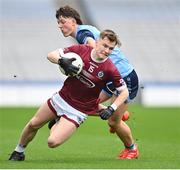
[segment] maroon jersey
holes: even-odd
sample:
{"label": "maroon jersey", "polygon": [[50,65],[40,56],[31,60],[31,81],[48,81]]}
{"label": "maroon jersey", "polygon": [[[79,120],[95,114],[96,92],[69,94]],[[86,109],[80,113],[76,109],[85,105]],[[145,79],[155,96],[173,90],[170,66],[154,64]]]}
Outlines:
{"label": "maroon jersey", "polygon": [[115,66],[108,57],[105,61],[95,61],[91,56],[92,47],[91,47],[87,45],[75,45],[70,47],[69,47],[64,50],[64,53],[71,52],[78,53],[76,54],[80,55],[84,63],[83,69],[81,73],[79,75],[72,77],[68,77],[65,81],[63,86],[59,93],[62,98],[69,104],[76,109],[86,114],[95,114],[98,109],[98,98],[101,91],[105,86],[107,82],[112,81],[114,85],[117,89],[120,88],[125,85],[124,82]]}

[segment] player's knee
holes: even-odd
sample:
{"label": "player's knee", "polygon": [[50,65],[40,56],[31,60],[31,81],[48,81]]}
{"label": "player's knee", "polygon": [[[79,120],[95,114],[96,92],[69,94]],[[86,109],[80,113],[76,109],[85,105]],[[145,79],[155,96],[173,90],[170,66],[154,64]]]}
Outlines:
{"label": "player's knee", "polygon": [[38,128],[36,124],[34,124],[36,123],[31,120],[28,124],[29,125],[27,125],[29,129],[37,130]]}
{"label": "player's knee", "polygon": [[114,122],[116,121],[108,121],[108,125],[112,128],[115,128],[116,123]]}
{"label": "player's knee", "polygon": [[54,148],[60,145],[60,144],[55,138],[49,137],[47,143],[48,141],[48,147],[50,148]]}
{"label": "player's knee", "polygon": [[108,120],[108,125],[113,128],[116,128],[120,126],[121,122],[122,121],[112,120]]}

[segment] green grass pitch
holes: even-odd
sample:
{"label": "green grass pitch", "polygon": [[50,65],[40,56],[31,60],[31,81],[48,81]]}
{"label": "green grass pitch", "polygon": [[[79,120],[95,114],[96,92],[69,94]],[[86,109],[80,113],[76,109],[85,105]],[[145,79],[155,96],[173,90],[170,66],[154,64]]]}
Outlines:
{"label": "green grass pitch", "polygon": [[19,136],[23,127],[32,116],[37,108],[0,108],[0,169],[80,169],[180,169],[180,108],[145,108],[141,106],[131,105],[129,109],[131,116],[127,123],[128,123],[139,146],[140,156],[137,160],[116,160],[116,156],[123,147],[122,143],[120,141],[116,136],[108,132],[108,126],[106,121],[104,121],[97,117],[89,117],[71,138],[61,146],[54,149],[47,148],[47,139],[49,132],[47,125],[40,130],[34,140],[30,144],[25,152],[26,156],[26,160],[23,162],[16,162],[8,161],[9,154],[13,151],[18,141]]}

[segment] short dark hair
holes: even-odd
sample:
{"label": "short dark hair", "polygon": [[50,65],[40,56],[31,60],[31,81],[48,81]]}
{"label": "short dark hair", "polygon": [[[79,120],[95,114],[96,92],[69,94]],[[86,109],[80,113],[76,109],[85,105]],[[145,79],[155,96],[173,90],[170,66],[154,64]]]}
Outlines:
{"label": "short dark hair", "polygon": [[109,29],[107,29],[103,31],[100,33],[100,38],[103,39],[106,37],[112,42],[116,42],[116,45],[121,46],[121,43],[116,33],[113,31]]}
{"label": "short dark hair", "polygon": [[71,17],[75,19],[77,23],[77,24],[82,25],[83,23],[81,19],[80,14],[73,8],[67,5],[63,7],[60,7],[56,12],[56,17],[58,20],[60,16],[67,17]]}

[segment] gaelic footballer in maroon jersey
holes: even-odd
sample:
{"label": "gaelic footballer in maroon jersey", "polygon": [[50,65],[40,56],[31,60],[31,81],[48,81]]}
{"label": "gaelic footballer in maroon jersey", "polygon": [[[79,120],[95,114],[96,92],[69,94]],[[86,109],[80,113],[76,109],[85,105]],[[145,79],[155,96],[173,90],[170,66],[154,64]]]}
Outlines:
{"label": "gaelic footballer in maroon jersey", "polygon": [[84,63],[84,66],[82,72],[78,75],[74,77],[68,77],[64,83],[63,87],[59,93],[64,100],[69,104],[78,110],[84,113],[89,114],[94,114],[98,109],[98,98],[99,94],[104,87],[105,87],[107,82],[112,81],[118,91],[125,87],[127,87],[126,86],[118,71],[115,66],[111,61],[110,59],[106,58],[103,60],[99,61],[95,60],[92,56],[92,52],[93,48],[87,45],[74,45],[64,50],[64,53],[71,52],[78,53],[76,54],[80,55]]}
{"label": "gaelic footballer in maroon jersey", "polygon": [[[62,144],[72,136],[80,125],[86,120],[88,116],[87,114],[91,114],[99,109],[99,117],[103,120],[108,120],[108,124],[110,119],[121,120],[122,115],[124,111],[120,114],[116,111],[124,105],[126,100],[128,96],[128,90],[125,84],[121,82],[121,77],[112,63],[107,59],[109,55],[112,51],[114,47],[118,44],[118,39],[116,35],[112,30],[106,30],[102,32],[99,40],[96,45],[97,46],[93,49],[87,46],[77,46],[77,49],[74,47],[69,48],[68,50],[76,50],[77,53],[82,56],[82,58],[85,63],[84,68],[81,75],[74,77],[69,77],[65,82],[62,88],[59,93],[54,93],[51,98],[48,99],[48,101],[41,105],[34,116],[29,121],[22,131],[19,141],[14,151],[10,154],[9,160],[14,161],[25,161],[25,156],[24,152],[26,148],[36,135],[39,129],[44,126],[47,122],[52,120],[59,116],[60,118],[57,123],[52,126],[50,134],[47,143],[50,148],[54,148]],[[120,94],[118,95],[110,106],[103,108],[98,104],[98,98],[101,88],[105,86],[106,82],[112,80],[118,90],[120,90]],[[66,70],[67,75],[71,75],[77,71],[75,67],[72,67],[72,59],[68,59],[62,56],[64,55],[60,53],[58,49],[49,53],[48,54],[48,60],[55,64],[61,65],[63,69]],[[120,128],[119,121],[116,121],[114,125],[118,130]]]}

